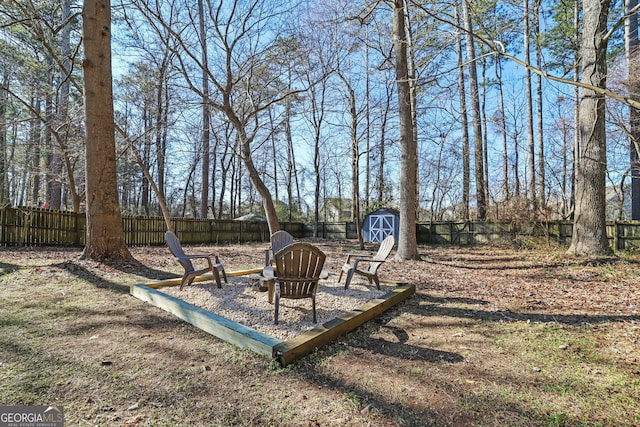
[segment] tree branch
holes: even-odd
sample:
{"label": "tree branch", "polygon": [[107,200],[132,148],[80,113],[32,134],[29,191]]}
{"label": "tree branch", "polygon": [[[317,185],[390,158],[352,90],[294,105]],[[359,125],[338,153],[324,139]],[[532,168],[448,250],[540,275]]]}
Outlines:
{"label": "tree branch", "polygon": [[[634,108],[640,109],[640,102],[629,97],[607,89],[591,85],[578,81],[571,80],[553,75],[528,63],[519,59],[512,55],[506,53],[503,45],[498,42],[487,39],[476,33],[469,31],[451,20],[444,19],[428,10],[422,5],[418,4],[415,0],[411,0],[412,5],[419,8],[426,14],[438,21],[450,25],[459,30],[469,34],[492,50],[487,54],[492,54],[499,55],[523,67],[528,70],[549,80],[578,87],[584,89],[591,90],[597,94],[605,96],[618,101]],[[618,25],[631,14],[636,13],[640,9],[640,5],[634,8],[615,24]],[[610,31],[607,36],[612,32]]]}

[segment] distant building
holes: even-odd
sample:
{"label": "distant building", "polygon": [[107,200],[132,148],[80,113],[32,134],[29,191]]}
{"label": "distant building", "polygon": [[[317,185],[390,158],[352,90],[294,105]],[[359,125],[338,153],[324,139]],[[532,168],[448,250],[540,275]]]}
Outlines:
{"label": "distant building", "polygon": [[349,221],[351,216],[351,200],[342,198],[327,198],[325,201],[320,212],[320,220],[324,222],[340,222]]}
{"label": "distant building", "polygon": [[611,186],[607,186],[605,191],[606,199],[606,220],[631,220],[631,188],[630,184],[626,184],[623,189],[623,192],[620,191],[620,187]]}

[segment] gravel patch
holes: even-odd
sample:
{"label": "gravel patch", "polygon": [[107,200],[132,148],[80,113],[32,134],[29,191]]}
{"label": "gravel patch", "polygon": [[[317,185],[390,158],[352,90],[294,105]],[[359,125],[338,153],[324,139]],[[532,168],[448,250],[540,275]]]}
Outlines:
{"label": "gravel patch", "polygon": [[276,338],[287,340],[359,307],[369,301],[381,297],[392,290],[395,286],[382,283],[380,292],[374,285],[369,285],[367,281],[354,277],[348,290],[344,290],[344,278],[341,284],[337,283],[337,276],[331,275],[326,280],[320,280],[316,297],[317,324],[313,324],[312,304],[311,299],[280,299],[279,325],[274,324],[274,304],[268,302],[268,293],[261,291],[246,277],[229,277],[229,283],[223,283],[220,289],[210,281],[194,283],[180,291],[178,286],[157,289],[162,292]]}

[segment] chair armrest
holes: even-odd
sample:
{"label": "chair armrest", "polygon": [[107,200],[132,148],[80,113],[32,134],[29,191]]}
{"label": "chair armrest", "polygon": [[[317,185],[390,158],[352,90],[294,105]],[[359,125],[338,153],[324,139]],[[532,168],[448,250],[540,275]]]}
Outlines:
{"label": "chair armrest", "polygon": [[349,263],[352,259],[362,257],[358,254],[352,253],[354,254],[348,254],[346,259],[345,263]]}
{"label": "chair armrest", "polygon": [[358,261],[364,261],[371,262],[378,261],[375,258],[371,257],[356,257],[355,260]]}
{"label": "chair armrest", "polygon": [[202,254],[195,254],[191,255],[186,255],[178,257],[176,258],[189,259],[206,258],[210,258],[211,256],[212,255]]}
{"label": "chair armrest", "polygon": [[358,264],[361,262],[366,263],[381,263],[385,262],[385,259],[377,259],[374,257],[360,257],[355,259],[353,264],[353,268],[356,269],[358,268]]}
{"label": "chair armrest", "polygon": [[[212,268],[212,261],[211,257],[212,255],[201,254],[197,254],[195,255],[187,255],[179,257],[176,258],[179,260],[184,259],[188,260],[193,259],[206,259],[210,267]],[[216,255],[216,259],[217,261],[217,257]]]}
{"label": "chair armrest", "polygon": [[348,254],[347,256],[346,263],[350,262],[353,259],[359,259],[363,261],[376,261],[375,257],[368,256],[365,254],[357,254],[353,253],[355,254]]}

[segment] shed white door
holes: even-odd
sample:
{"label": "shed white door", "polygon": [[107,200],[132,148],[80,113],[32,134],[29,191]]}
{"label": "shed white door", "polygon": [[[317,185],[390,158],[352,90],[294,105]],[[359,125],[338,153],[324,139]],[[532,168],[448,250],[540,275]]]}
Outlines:
{"label": "shed white door", "polygon": [[370,223],[369,229],[370,241],[372,242],[379,243],[383,241],[387,236],[394,234],[395,224],[396,217],[391,214],[381,214],[377,215],[372,215],[369,217]]}

